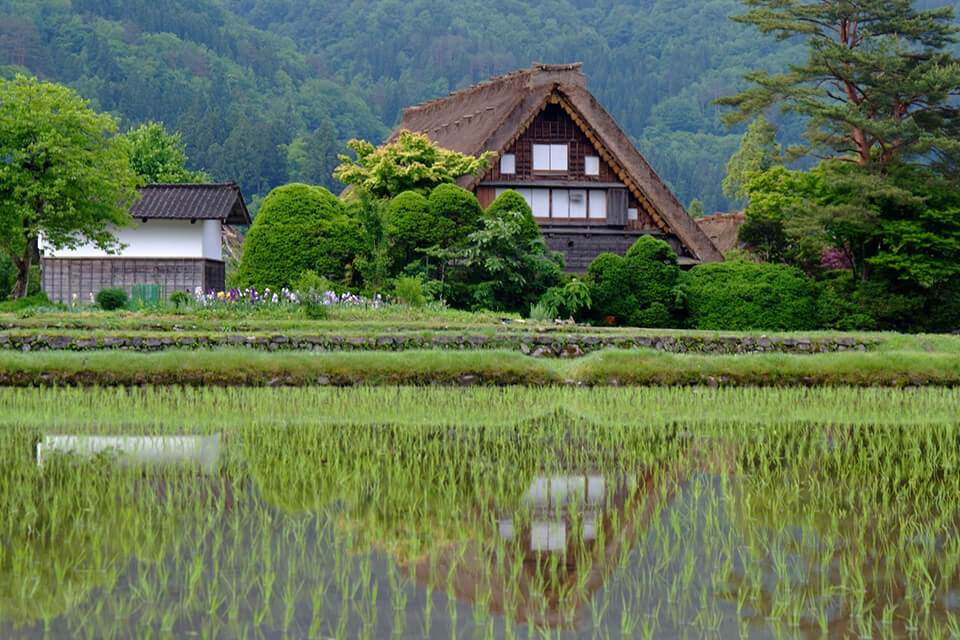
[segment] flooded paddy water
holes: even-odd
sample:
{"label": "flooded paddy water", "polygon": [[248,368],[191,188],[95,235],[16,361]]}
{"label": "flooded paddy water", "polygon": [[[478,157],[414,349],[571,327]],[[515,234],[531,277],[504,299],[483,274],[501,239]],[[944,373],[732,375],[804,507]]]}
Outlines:
{"label": "flooded paddy water", "polygon": [[803,389],[186,389],[0,390],[0,637],[413,638],[681,638],[960,637],[960,392],[951,390]]}

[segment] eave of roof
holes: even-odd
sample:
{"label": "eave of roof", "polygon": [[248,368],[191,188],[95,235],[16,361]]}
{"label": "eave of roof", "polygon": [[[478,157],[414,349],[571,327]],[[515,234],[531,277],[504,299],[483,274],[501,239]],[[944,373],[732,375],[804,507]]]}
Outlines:
{"label": "eave of roof", "polygon": [[130,209],[130,216],[139,219],[185,219],[189,220],[214,219],[233,225],[248,225],[252,222],[239,186],[235,182],[219,184],[149,184],[138,189],[141,197]]}

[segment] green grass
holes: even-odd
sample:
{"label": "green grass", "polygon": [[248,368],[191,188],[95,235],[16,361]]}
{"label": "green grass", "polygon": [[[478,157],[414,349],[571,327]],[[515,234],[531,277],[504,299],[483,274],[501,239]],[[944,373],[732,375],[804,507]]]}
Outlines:
{"label": "green grass", "polygon": [[228,348],[142,353],[119,351],[68,352],[64,351],[30,352],[0,351],[0,384],[15,386],[79,384],[86,385],[175,384],[202,385],[304,385],[327,384],[410,385],[479,383],[496,385],[523,384],[536,386],[556,384],[615,385],[710,385],[807,386],[828,385],[879,386],[960,385],[960,359],[949,353],[889,352],[842,352],[821,354],[679,355],[639,349],[625,350],[606,349],[575,360],[534,359],[511,350],[459,351],[414,350],[398,352],[270,352]]}

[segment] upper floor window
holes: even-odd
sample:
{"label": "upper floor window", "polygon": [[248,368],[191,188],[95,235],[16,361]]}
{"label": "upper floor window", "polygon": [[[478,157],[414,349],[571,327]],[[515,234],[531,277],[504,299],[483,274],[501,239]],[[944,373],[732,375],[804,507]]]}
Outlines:
{"label": "upper floor window", "polygon": [[515,174],[516,172],[515,154],[508,153],[502,155],[500,161],[500,174]]}
{"label": "upper floor window", "polygon": [[585,156],[584,163],[585,175],[592,176],[599,176],[599,156]]}
{"label": "upper floor window", "polygon": [[533,171],[553,171],[555,172],[566,171],[568,167],[568,149],[566,144],[533,144]]}

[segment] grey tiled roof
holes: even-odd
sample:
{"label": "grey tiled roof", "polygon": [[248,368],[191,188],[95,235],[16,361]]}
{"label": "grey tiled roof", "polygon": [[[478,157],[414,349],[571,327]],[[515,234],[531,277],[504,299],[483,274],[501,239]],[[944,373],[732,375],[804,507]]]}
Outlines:
{"label": "grey tiled roof", "polygon": [[251,219],[239,187],[232,182],[221,184],[152,184],[139,188],[140,198],[130,209],[131,216],[137,219],[218,219],[228,224],[239,225],[250,225]]}

